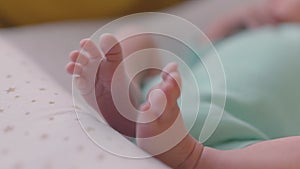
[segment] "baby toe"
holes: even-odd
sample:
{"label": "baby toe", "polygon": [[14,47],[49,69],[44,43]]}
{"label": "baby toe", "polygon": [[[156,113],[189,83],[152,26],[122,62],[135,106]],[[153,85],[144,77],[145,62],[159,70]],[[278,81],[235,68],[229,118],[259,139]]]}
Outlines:
{"label": "baby toe", "polygon": [[162,76],[164,80],[168,77],[168,73],[169,74],[172,72],[178,71],[178,64],[174,62],[168,64],[166,64],[168,65],[164,67],[162,71]]}
{"label": "baby toe", "polygon": [[[176,67],[172,66],[174,67],[170,67],[170,69],[165,71],[167,71],[170,73],[164,73],[162,79],[163,77],[163,80],[162,87],[167,96],[167,98],[171,100],[172,101],[177,100],[180,95],[181,91],[181,77]],[[172,71],[174,72],[171,72]]]}
{"label": "baby toe", "polygon": [[120,44],[117,39],[113,35],[109,34],[103,34],[100,38],[100,45],[101,49],[105,55],[106,59],[109,61],[121,61],[123,57],[122,53],[122,49]]}
{"label": "baby toe", "polygon": [[174,72],[170,73],[164,81],[170,85],[172,87],[174,87],[178,89],[179,91],[181,88],[182,83],[181,81],[181,77],[179,73],[180,72],[175,71],[177,72]]}
{"label": "baby toe", "polygon": [[162,90],[158,89],[155,89],[150,92],[148,101],[149,103],[149,111],[155,113],[158,117],[161,116],[161,115],[164,111],[167,104],[167,100],[165,94]]}
{"label": "baby toe", "polygon": [[92,40],[90,39],[83,39],[80,43],[81,48],[86,51],[89,55],[91,59],[95,59],[102,56],[101,55],[101,54],[99,50]]}
{"label": "baby toe", "polygon": [[77,63],[78,63],[84,66],[85,64],[86,66],[89,62],[89,61],[88,57],[79,51],[77,50],[73,51],[72,51],[69,56],[71,61]]}
{"label": "baby toe", "polygon": [[66,65],[66,69],[68,73],[72,74],[81,75],[83,71],[82,66],[81,64],[72,62],[70,62]]}

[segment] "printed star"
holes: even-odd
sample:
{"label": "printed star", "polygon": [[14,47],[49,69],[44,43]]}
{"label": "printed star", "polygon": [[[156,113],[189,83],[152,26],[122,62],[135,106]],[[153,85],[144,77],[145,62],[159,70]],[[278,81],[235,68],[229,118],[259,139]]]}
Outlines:
{"label": "printed star", "polygon": [[7,126],[3,131],[6,133],[12,131],[14,128],[11,126]]}
{"label": "printed star", "polygon": [[7,94],[15,91],[15,88],[10,88],[6,90]]}
{"label": "printed star", "polygon": [[44,140],[48,138],[48,134],[42,134],[41,137],[42,140]]}

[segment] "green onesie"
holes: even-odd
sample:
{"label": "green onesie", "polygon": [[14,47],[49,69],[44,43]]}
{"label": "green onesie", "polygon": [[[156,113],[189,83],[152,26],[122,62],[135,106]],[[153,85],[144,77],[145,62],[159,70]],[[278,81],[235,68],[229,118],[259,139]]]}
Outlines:
{"label": "green onesie", "polygon": [[[249,31],[235,35],[220,42],[215,46],[220,56],[225,71],[227,88],[226,101],[224,112],[221,121],[213,134],[207,141],[202,144],[219,149],[234,149],[241,148],[260,141],[284,137],[300,135],[300,32],[300,25],[293,24],[274,27],[268,27],[253,31]],[[211,97],[209,80],[206,74],[203,66],[200,62],[193,65],[192,69],[199,84],[201,95],[200,110],[193,127],[189,132],[198,139],[206,116]],[[149,87],[159,80],[155,79],[144,87],[144,93],[148,92]],[[189,112],[187,111],[182,113],[186,123],[190,123]],[[209,53],[202,59],[209,59]],[[192,93],[188,99],[195,99]],[[185,81],[182,83],[190,83]],[[215,93],[216,95],[221,93]]]}

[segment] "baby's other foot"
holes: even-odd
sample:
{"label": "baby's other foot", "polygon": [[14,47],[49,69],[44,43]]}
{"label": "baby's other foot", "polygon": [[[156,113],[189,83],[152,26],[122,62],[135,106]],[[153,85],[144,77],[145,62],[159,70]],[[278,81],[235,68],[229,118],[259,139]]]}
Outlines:
{"label": "baby's other foot", "polygon": [[[145,130],[149,128],[147,123],[139,125],[140,129],[144,128],[142,132],[138,133],[137,137],[145,138],[146,137],[154,136],[162,132],[171,126],[177,117],[180,113],[180,110],[177,104],[177,100],[180,95],[180,91],[181,79],[179,73],[177,69],[177,63],[169,63],[164,69],[162,75],[162,81],[158,84],[152,87],[148,93],[146,102],[141,106],[141,110],[145,112],[146,115],[152,115],[152,120],[153,119],[158,119],[152,122],[158,122],[164,119],[164,122],[158,128]],[[140,118],[143,116],[139,117]]]}
{"label": "baby's other foot", "polygon": [[75,80],[77,87],[87,102],[103,116],[110,126],[122,134],[132,137],[135,136],[135,123],[129,120],[121,115],[116,108],[112,98],[111,91],[111,86],[112,78],[114,74],[117,67],[120,66],[124,71],[121,71],[122,75],[118,75],[119,79],[118,80],[119,83],[128,83],[128,78],[125,72],[124,67],[121,62],[123,58],[122,49],[120,44],[114,36],[110,34],[105,34],[100,37],[100,42],[99,46],[101,50],[101,52],[98,48],[93,41],[89,39],[85,39],[80,42],[81,48],[87,53],[85,54],[79,51],[75,51],[70,54],[70,61],[66,67],[67,72],[78,75]]}
{"label": "baby's other foot", "polygon": [[164,69],[162,75],[162,82],[155,86],[150,90],[148,94],[146,103],[143,104],[140,109],[146,115],[151,118],[156,117],[154,121],[147,123],[137,123],[137,142],[138,146],[173,168],[178,167],[188,156],[192,152],[196,142],[188,132],[184,124],[177,101],[180,95],[181,82],[181,78],[177,68],[177,63],[169,63]]}

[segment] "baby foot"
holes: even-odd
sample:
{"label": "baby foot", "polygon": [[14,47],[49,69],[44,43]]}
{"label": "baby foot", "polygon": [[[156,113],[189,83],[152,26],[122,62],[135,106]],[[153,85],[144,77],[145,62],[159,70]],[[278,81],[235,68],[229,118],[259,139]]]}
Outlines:
{"label": "baby foot", "polygon": [[80,76],[75,79],[77,87],[87,102],[89,104],[101,114],[110,126],[122,134],[132,137],[135,136],[135,123],[129,120],[121,115],[116,108],[112,98],[111,89],[111,81],[117,67],[120,66],[125,71],[121,71],[122,75],[118,75],[118,82],[127,84],[128,80],[123,64],[121,63],[123,58],[122,49],[120,44],[115,37],[109,34],[105,34],[100,37],[100,49],[105,54],[102,54],[96,45],[89,39],[85,39],[80,42],[80,47],[87,53],[85,54],[79,51],[75,51],[70,54],[70,58],[71,62],[67,64],[66,69],[70,74],[75,74]]}
{"label": "baby foot", "polygon": [[[177,63],[171,63],[166,66],[163,70],[162,77],[163,81],[151,88],[147,96],[147,101],[142,105],[140,109],[145,112],[145,114],[153,116],[157,118],[156,123],[158,119],[165,119],[164,123],[159,127],[154,130],[149,128],[148,131],[148,124],[139,124],[139,130],[145,127],[141,132],[137,133],[137,138],[145,138],[157,135],[159,134],[171,126],[177,117],[181,113],[177,104],[177,100],[180,95],[180,91],[181,79],[179,73],[177,69]],[[168,110],[172,110],[172,114],[170,111]]]}
{"label": "baby foot", "polygon": [[152,88],[148,94],[146,103],[143,104],[140,109],[142,112],[150,117],[157,117],[155,120],[149,123],[137,123],[137,137],[136,141],[138,146],[173,168],[179,167],[188,157],[193,152],[195,145],[199,143],[189,135],[183,121],[177,101],[180,95],[181,79],[179,72],[178,72],[176,63],[169,63],[164,69],[162,75],[162,82]]}

